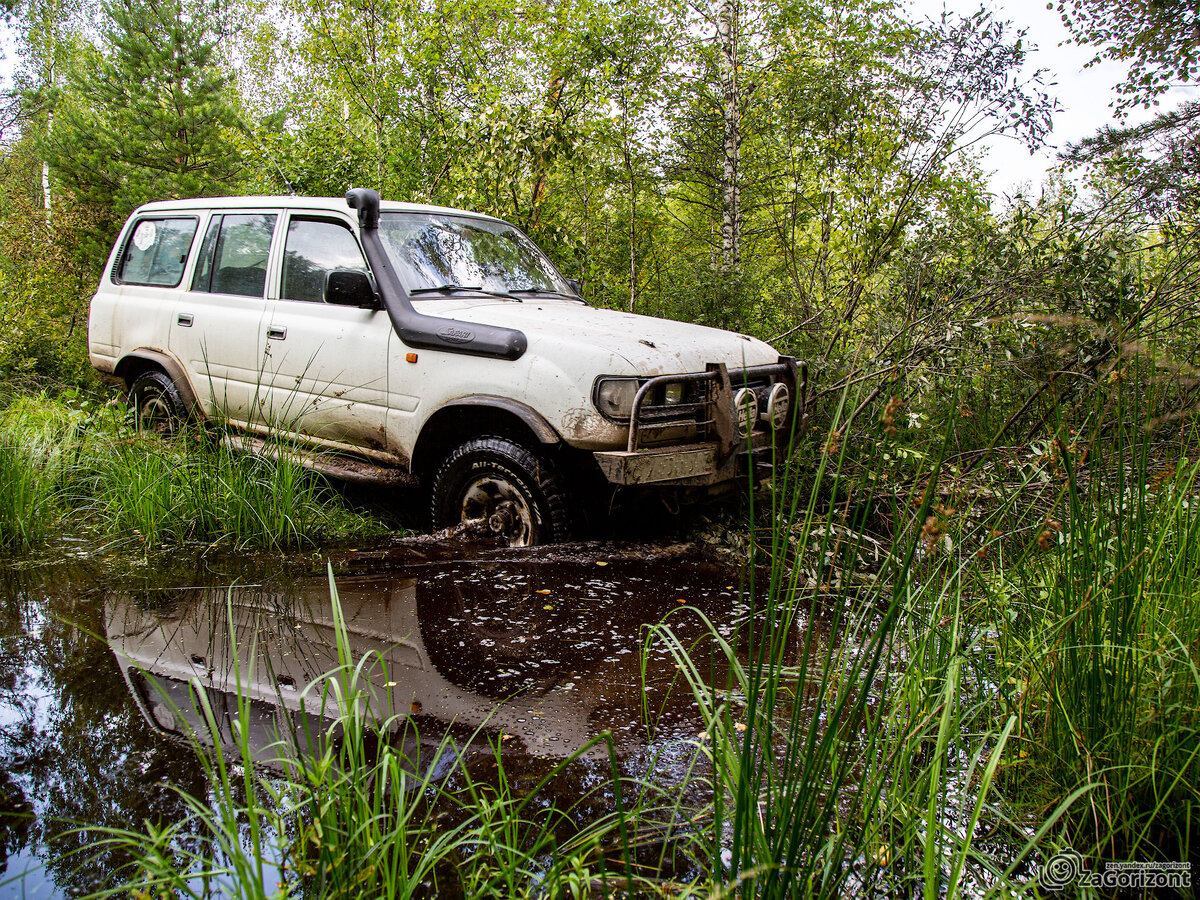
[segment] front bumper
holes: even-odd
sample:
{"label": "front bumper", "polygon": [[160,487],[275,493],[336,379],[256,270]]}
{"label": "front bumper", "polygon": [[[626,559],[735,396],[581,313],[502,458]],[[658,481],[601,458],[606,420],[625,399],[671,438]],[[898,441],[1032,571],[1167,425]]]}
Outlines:
{"label": "front bumper", "polygon": [[[806,379],[793,358],[783,357],[776,364],[729,370],[722,364],[711,364],[705,372],[658,376],[642,384],[634,401],[626,450],[598,451],[593,455],[609,483],[621,485],[660,485],[701,486],[718,484],[744,474],[752,463],[769,465],[786,457],[803,427]],[[693,421],[700,436],[697,441],[667,446],[643,446],[658,431],[679,427],[679,420],[663,416],[664,408],[650,407],[647,401],[656,387],[682,382],[700,384],[705,396],[695,405]],[[760,382],[786,384],[793,402],[782,426],[778,427],[760,417],[748,435],[738,433],[733,396],[741,386]]]}

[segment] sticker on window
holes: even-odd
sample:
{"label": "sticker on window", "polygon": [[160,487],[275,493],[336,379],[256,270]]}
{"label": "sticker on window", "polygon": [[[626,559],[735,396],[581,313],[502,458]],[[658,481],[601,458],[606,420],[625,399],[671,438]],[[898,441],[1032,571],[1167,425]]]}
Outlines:
{"label": "sticker on window", "polygon": [[133,242],[135,247],[141,251],[145,251],[154,243],[157,233],[155,222],[151,221],[144,221],[138,225],[133,236]]}

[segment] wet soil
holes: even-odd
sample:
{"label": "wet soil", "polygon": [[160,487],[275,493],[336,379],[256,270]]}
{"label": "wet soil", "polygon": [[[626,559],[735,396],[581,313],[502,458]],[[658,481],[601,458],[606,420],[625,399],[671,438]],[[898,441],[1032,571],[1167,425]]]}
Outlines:
{"label": "wet soil", "polygon": [[[744,574],[685,546],[598,544],[515,551],[420,539],[292,557],[185,556],[145,565],[62,544],[52,561],[0,562],[0,897],[65,898],[109,883],[129,860],[99,844],[104,828],[184,821],[185,807],[175,788],[201,798],[208,792],[203,769],[183,736],[194,715],[188,684],[204,689],[222,725],[212,740],[230,741],[239,697],[252,701],[252,743],[267,765],[282,735],[298,740],[331,708],[304,687],[338,665],[327,566],[333,569],[353,655],[371,659],[365,671],[374,712],[415,727],[414,764],[439,765],[433,748],[448,731],[473,776],[487,780],[499,753],[506,777],[517,790],[534,787],[553,768],[602,732],[611,732],[624,774],[666,786],[681,784],[690,773],[702,720],[664,644],[653,637],[652,626],[665,620],[688,642],[713,683],[725,683],[720,660],[706,649],[701,613],[729,636],[748,613]],[[580,821],[609,811],[608,762],[603,749],[591,749],[544,790],[568,795]]]}

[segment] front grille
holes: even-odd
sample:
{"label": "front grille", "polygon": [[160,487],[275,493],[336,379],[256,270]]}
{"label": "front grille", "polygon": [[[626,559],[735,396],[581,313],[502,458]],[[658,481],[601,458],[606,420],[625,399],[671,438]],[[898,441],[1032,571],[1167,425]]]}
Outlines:
{"label": "front grille", "polygon": [[[732,408],[732,397],[720,390],[722,379],[719,367],[710,367],[708,371],[675,375],[659,376],[646,380],[639,389],[632,414],[628,448],[630,452],[640,449],[716,439],[717,402],[719,397]],[[758,401],[760,416],[753,426],[753,431],[765,431],[770,427],[760,415],[766,405],[767,395],[773,385],[788,375],[788,364],[782,363],[728,371],[730,388],[734,394],[743,387],[753,390]]]}

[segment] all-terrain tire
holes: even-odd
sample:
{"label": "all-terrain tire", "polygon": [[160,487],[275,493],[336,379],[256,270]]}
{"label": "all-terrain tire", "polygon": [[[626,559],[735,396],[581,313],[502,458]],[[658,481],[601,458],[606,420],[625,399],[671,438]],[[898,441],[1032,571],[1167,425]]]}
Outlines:
{"label": "all-terrain tire", "polygon": [[140,430],[167,436],[173,435],[181,428],[187,417],[187,409],[178,388],[170,377],[160,370],[151,369],[138,376],[133,382],[129,390],[127,402],[134,415],[136,426]]}
{"label": "all-terrain tire", "polygon": [[566,541],[571,537],[571,516],[566,482],[548,459],[511,439],[499,435],[469,439],[453,450],[438,468],[432,483],[432,519],[435,527],[451,527],[467,521],[477,520],[511,546],[525,546]]}

